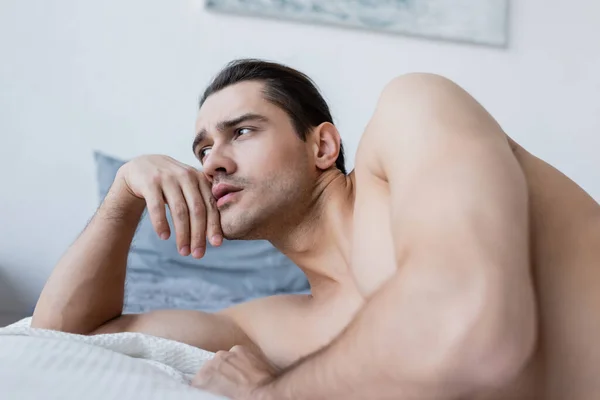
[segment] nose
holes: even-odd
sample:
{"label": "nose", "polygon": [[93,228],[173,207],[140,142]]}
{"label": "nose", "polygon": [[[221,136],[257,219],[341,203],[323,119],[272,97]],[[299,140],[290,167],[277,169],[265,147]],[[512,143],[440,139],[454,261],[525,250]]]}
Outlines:
{"label": "nose", "polygon": [[206,156],[202,166],[205,174],[209,179],[212,182],[216,175],[232,175],[236,170],[237,166],[233,158],[227,153],[226,149],[220,146],[213,146],[208,155]]}

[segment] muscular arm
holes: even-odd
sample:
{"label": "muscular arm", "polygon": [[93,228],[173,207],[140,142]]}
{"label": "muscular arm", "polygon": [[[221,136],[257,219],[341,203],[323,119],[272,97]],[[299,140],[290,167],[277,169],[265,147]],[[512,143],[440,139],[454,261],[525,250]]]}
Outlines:
{"label": "muscular arm", "polygon": [[430,399],[439,400],[465,398],[505,384],[517,375],[531,353],[535,339],[535,316],[533,294],[528,267],[527,195],[524,179],[501,130],[488,114],[466,93],[443,78],[417,75],[393,82],[385,91],[362,144],[372,155],[368,160],[357,157],[357,185],[364,179],[380,179],[389,182],[391,200],[392,230],[398,271],[372,295],[364,308],[346,330],[327,347],[303,360],[274,381],[254,392],[259,399]]}
{"label": "muscular arm", "polygon": [[211,351],[228,350],[236,344],[256,348],[236,322],[235,317],[238,307],[233,307],[220,313],[210,314],[197,311],[165,310],[133,315],[122,315],[127,257],[134,234],[146,204],[144,200],[132,195],[126,188],[118,175],[108,194],[87,227],[58,263],[45,286],[33,314],[32,327],[82,334],[91,334],[125,332],[140,332],[179,341]]}

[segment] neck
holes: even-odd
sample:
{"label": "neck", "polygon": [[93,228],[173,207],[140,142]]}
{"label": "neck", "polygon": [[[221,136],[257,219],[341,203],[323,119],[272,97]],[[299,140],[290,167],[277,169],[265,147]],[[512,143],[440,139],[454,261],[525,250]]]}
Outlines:
{"label": "neck", "polygon": [[352,242],[352,228],[355,188],[354,173],[345,176],[338,169],[322,172],[314,188],[311,202],[303,214],[301,220],[270,242],[294,262],[306,275],[310,283],[312,295],[318,297],[332,290],[340,290],[353,283],[350,271],[351,248]]}

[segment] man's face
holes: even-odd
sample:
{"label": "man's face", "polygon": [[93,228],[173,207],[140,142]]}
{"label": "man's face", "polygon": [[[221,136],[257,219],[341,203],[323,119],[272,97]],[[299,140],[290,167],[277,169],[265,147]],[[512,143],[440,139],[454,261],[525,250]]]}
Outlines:
{"label": "man's face", "polygon": [[[262,91],[264,84],[260,82],[248,81],[232,85],[209,96],[199,111],[196,126],[197,135],[194,150],[217,195],[223,233],[227,239],[269,239],[286,224],[294,223],[309,204],[316,175],[316,168],[312,159],[310,145],[298,138],[288,114],[280,108],[264,99]],[[226,195],[232,188],[239,191]]]}

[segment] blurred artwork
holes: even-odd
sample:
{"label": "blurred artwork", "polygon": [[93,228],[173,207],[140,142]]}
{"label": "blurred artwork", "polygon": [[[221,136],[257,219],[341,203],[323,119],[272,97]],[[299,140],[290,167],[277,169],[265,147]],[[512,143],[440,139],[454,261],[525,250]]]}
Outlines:
{"label": "blurred artwork", "polygon": [[496,46],[506,46],[507,38],[508,0],[206,0],[206,9],[238,14],[259,16],[365,29],[440,39],[475,43]]}

